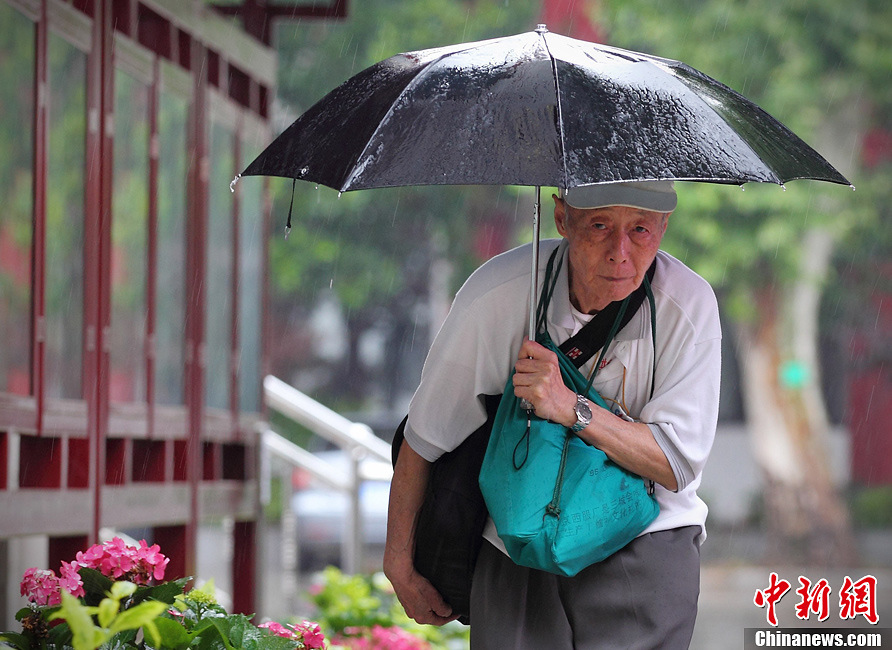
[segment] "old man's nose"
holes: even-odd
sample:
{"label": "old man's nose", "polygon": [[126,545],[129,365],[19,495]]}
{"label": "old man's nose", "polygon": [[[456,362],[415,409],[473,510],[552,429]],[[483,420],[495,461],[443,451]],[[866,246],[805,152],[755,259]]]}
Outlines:
{"label": "old man's nose", "polygon": [[609,258],[611,262],[622,262],[628,259],[629,242],[628,237],[623,234],[616,234],[610,239],[608,251],[609,253]]}

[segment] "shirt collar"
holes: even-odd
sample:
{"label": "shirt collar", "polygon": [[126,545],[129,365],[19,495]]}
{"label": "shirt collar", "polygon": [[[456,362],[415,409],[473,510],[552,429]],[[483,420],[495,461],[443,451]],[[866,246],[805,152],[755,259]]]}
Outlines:
{"label": "shirt collar", "polygon": [[572,313],[569,295],[569,271],[568,244],[566,239],[562,239],[559,248],[558,255],[563,261],[556,281],[555,288],[549,308],[549,321],[556,326],[572,332],[575,326],[575,320]]}

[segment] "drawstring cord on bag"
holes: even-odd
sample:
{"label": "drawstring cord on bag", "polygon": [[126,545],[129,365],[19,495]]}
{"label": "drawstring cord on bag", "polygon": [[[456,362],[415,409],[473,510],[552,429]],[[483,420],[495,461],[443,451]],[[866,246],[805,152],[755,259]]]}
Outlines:
{"label": "drawstring cord on bag", "polygon": [[[559,517],[561,512],[560,505],[566,462],[571,441],[576,436],[568,429],[564,440],[561,459],[551,502],[547,506],[544,514]],[[589,394],[596,375],[606,354],[607,349],[613,340],[619,328],[628,305],[630,298],[626,297],[621,304],[620,308],[603,346],[598,359],[591,373],[586,387],[585,394]]]}

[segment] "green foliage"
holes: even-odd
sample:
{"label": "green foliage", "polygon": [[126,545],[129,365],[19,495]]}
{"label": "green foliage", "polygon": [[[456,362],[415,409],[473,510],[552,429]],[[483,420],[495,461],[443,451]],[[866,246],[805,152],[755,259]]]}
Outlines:
{"label": "green foliage", "polygon": [[385,628],[398,627],[438,648],[447,647],[451,641],[469,638],[469,628],[455,622],[439,627],[420,625],[409,619],[396,597],[392,587],[383,574],[365,575],[346,575],[335,567],[328,567],[323,571],[321,586],[310,596],[318,611],[317,620],[328,638],[351,635],[355,629],[368,629],[377,625]]}
{"label": "green foliage", "polygon": [[[83,598],[76,598],[63,589],[61,605],[52,607],[31,607],[21,610],[17,617],[23,623],[23,633],[0,632],[0,646],[25,650],[34,647],[62,650],[183,650],[190,648],[209,650],[293,650],[303,647],[295,640],[277,636],[252,624],[249,617],[241,614],[229,614],[215,601],[213,582],[185,592],[190,577],[151,586],[139,586],[123,580],[114,581],[93,569],[81,568],[79,572],[85,592]],[[48,622],[58,622],[50,628]]]}
{"label": "green foliage", "polygon": [[94,650],[109,642],[119,633],[147,628],[154,637],[159,638],[153,621],[167,609],[167,603],[149,600],[122,610],[122,601],[128,600],[135,592],[137,588],[133,583],[119,581],[114,583],[106,598],[102,599],[96,607],[85,605],[65,590],[61,591],[62,603],[60,608],[48,616],[49,620],[64,619],[71,631],[71,644],[75,650]]}
{"label": "green foliage", "polygon": [[375,588],[371,577],[362,575],[351,575],[345,574],[335,567],[327,567],[323,573],[323,587],[313,595],[313,601],[320,613],[318,621],[323,628],[334,633],[341,633],[349,626],[368,627],[375,625],[389,626],[392,622],[390,612],[384,609],[384,595],[380,589]]}
{"label": "green foliage", "polygon": [[887,528],[892,526],[892,486],[880,486],[876,487],[857,489],[852,498],[851,510],[853,521],[858,525],[868,528]]}
{"label": "green foliage", "polygon": [[784,192],[773,186],[747,185],[745,193],[733,187],[679,183],[679,204],[666,237],[665,247],[688,263],[722,291],[727,313],[737,321],[753,317],[759,306],[757,297],[767,289],[782,290],[796,278],[800,257],[809,253],[800,246],[802,232],[811,225],[830,230],[846,258],[855,254],[879,227],[879,206],[888,205],[890,170],[860,166],[859,150],[866,132],[875,125],[888,129],[892,123],[892,91],[887,83],[890,51],[887,45],[892,21],[892,5],[876,0],[861,0],[844,4],[826,1],[796,0],[779,4],[763,0],[733,4],[718,0],[683,0],[679,2],[640,0],[603,2],[601,15],[613,44],[681,60],[731,86],[781,120],[847,174],[859,190],[853,193],[840,186],[810,181],[793,181]]}

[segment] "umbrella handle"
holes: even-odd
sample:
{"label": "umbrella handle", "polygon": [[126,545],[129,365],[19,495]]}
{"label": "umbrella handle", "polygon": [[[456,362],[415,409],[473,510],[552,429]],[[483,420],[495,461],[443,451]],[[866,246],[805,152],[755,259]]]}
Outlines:
{"label": "umbrella handle", "polygon": [[[536,310],[538,302],[538,280],[539,258],[541,199],[540,186],[535,186],[535,193],[533,222],[533,237],[531,280],[529,310],[528,333],[529,340],[535,340],[536,336],[536,325],[537,317]],[[533,410],[532,404],[523,398],[520,402],[521,408],[530,412]]]}

